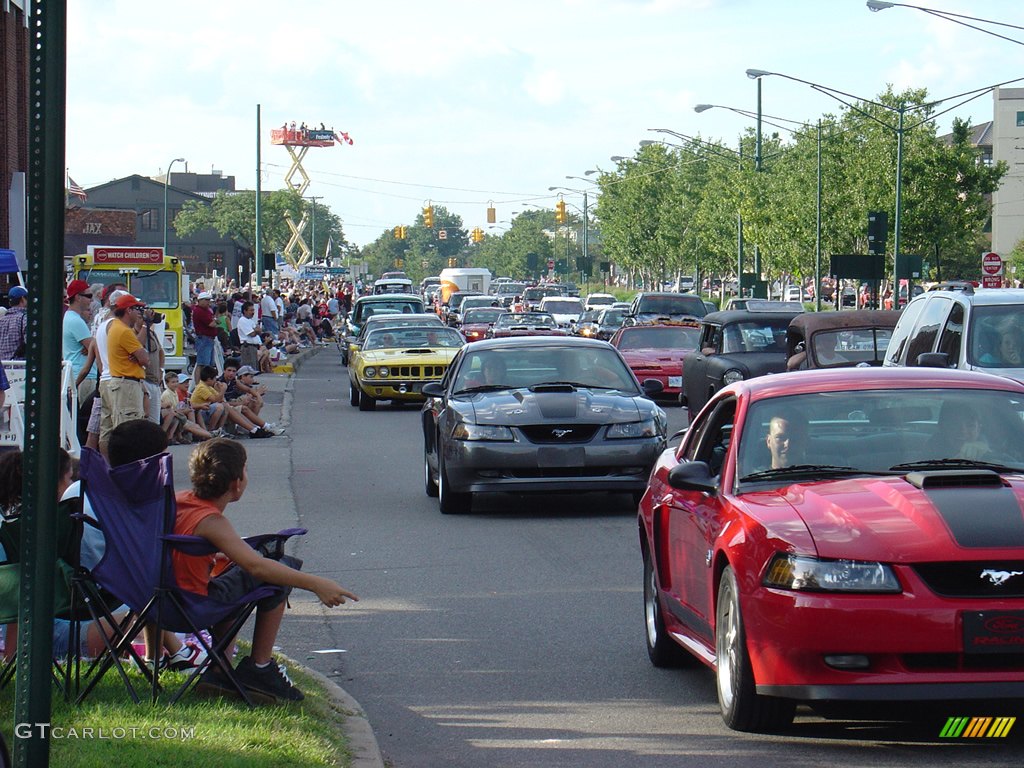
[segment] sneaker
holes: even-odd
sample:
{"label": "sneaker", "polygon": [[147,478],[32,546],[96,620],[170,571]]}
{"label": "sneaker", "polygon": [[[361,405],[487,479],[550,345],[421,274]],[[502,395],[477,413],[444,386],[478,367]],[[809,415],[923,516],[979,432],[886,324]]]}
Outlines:
{"label": "sneaker", "polygon": [[263,428],[269,431],[274,431],[278,428],[276,422],[265,422],[265,423]]}
{"label": "sneaker", "polygon": [[190,644],[183,644],[181,648],[174,654],[165,656],[163,660],[163,667],[175,671],[184,671],[201,665],[207,657],[207,653],[202,647]]}
{"label": "sneaker", "polygon": [[235,676],[247,689],[255,693],[272,697],[278,700],[293,701],[300,701],[304,699],[304,695],[301,690],[294,686],[288,677],[286,671],[274,659],[265,667],[259,668],[252,662],[251,657],[246,657],[240,661],[235,670]]}
{"label": "sneaker", "polygon": [[224,436],[224,432],[223,428],[218,428],[210,431],[211,436],[215,438]]}
{"label": "sneaker", "polygon": [[239,693],[216,662],[213,662],[202,674],[196,686],[196,693],[203,695],[225,695],[238,697]]}
{"label": "sneaker", "polygon": [[262,428],[257,428],[257,429],[249,433],[249,439],[256,439],[271,438],[275,436],[274,433]]}

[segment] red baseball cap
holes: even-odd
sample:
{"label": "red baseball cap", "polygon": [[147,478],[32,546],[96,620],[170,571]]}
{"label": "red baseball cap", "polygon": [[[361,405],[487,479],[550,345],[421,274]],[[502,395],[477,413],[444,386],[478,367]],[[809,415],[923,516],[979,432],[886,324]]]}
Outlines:
{"label": "red baseball cap", "polygon": [[80,294],[89,292],[90,288],[89,284],[83,280],[75,279],[68,284],[66,292],[69,301],[73,299]]}
{"label": "red baseball cap", "polygon": [[125,294],[117,299],[115,306],[117,309],[126,310],[135,307],[144,307],[145,303],[139,300],[131,294]]}

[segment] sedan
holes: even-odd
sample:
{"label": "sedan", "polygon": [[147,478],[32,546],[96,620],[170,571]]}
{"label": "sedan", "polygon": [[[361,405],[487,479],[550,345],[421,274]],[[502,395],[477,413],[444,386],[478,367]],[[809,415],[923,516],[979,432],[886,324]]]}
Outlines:
{"label": "sedan", "polygon": [[490,329],[500,316],[506,313],[504,309],[493,307],[477,307],[465,311],[460,328],[468,343],[481,340],[486,337]]}
{"label": "sedan", "polygon": [[661,389],[655,380],[640,387],[619,353],[605,342],[575,337],[484,340],[465,348],[454,361],[444,381],[422,389],[429,398],[422,411],[426,495],[438,497],[442,514],[468,512],[474,495],[500,492],[622,492],[638,499],[644,490],[650,468],[667,443],[667,416],[646,396]]}
{"label": "sedan", "polygon": [[507,312],[500,315],[493,325],[488,333],[488,338],[503,338],[525,336],[565,336],[569,333],[564,329],[558,327],[554,317],[547,313],[537,312],[525,312],[521,313]]}
{"label": "sedan", "polygon": [[662,453],[638,510],[648,654],[655,667],[695,658],[714,669],[721,715],[730,729],[769,732],[791,724],[797,702],[834,710],[834,702],[994,700],[1024,697],[1024,384],[986,374],[930,369],[847,368],[789,373],[742,382],[719,391],[696,418],[679,447]]}
{"label": "sedan", "polygon": [[634,326],[620,328],[611,338],[611,344],[620,351],[638,380],[655,379],[662,383],[662,394],[677,399],[682,390],[684,359],[696,349],[700,333],[699,323],[674,325]]}

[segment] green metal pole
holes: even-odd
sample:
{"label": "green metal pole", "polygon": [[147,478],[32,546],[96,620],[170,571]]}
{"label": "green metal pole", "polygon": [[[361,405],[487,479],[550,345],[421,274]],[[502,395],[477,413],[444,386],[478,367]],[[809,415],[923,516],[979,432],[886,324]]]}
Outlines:
{"label": "green metal pole", "polygon": [[[737,294],[742,297],[743,295],[742,284],[742,278],[744,267],[744,244],[742,215],[738,210],[737,217],[737,246],[738,256],[737,267],[738,271],[737,276]],[[742,172],[742,162],[743,156],[741,139],[738,154],[740,172]]]}
{"label": "green metal pole", "polygon": [[[589,267],[588,254],[588,232],[589,228],[588,209],[588,193],[585,189],[583,192],[583,219],[582,248],[583,264],[584,268]],[[589,275],[587,275],[585,284],[589,289]],[[592,274],[592,267],[590,271]]]}
{"label": "green metal pole", "polygon": [[816,249],[815,272],[815,293],[816,311],[821,312],[822,254],[821,244],[822,236],[822,146],[821,123],[820,117],[817,122],[817,180],[816,203]]}
{"label": "green metal pole", "polygon": [[259,285],[263,274],[262,241],[261,212],[262,201],[261,186],[261,105],[257,103],[256,108],[256,185],[255,214],[255,242],[253,246],[255,253],[255,264],[257,275],[256,285]]}
{"label": "green metal pole", "polygon": [[49,735],[41,725],[51,723],[51,671],[55,548],[54,527],[57,511],[57,451],[59,443],[62,315],[64,214],[66,31],[66,3],[62,0],[31,4],[31,25],[29,100],[35,106],[29,116],[28,230],[27,247],[29,299],[26,356],[24,467],[21,549],[23,554],[20,590],[16,688],[14,705],[15,723],[30,725],[27,738],[14,738],[14,764],[23,768],[44,768],[49,765]]}
{"label": "green metal pole", "polygon": [[[897,133],[897,159],[895,205],[894,240],[893,289],[894,302],[893,309],[899,309],[899,289],[898,276],[896,272],[896,264],[900,251],[902,175],[904,132],[904,118],[907,105],[902,101],[898,111],[899,119]],[[908,288],[908,302],[910,297]]]}
{"label": "green metal pole", "polygon": [[[757,111],[755,157],[755,172],[759,174],[762,169],[762,77],[756,78],[757,86]],[[753,295],[759,298],[768,298],[767,295],[763,296],[758,296],[760,289],[760,282],[762,278],[762,262],[759,244],[755,242],[755,271],[757,283]]]}

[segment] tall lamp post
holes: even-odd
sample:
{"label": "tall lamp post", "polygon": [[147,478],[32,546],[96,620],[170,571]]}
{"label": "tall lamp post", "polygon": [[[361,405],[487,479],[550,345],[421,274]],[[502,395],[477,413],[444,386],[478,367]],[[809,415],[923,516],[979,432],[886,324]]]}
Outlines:
{"label": "tall lamp post", "polygon": [[[821,311],[822,251],[822,157],[821,153],[822,144],[821,121],[819,117],[816,127],[816,137],[817,141],[816,154],[816,241],[815,264],[815,295],[816,311]],[[739,114],[746,117],[752,117],[756,115],[746,110],[715,104],[699,104],[694,107],[696,113],[700,113],[715,108],[725,109]],[[794,124],[804,128],[810,128],[809,124],[784,118],[770,116],[773,120],[765,120],[762,113],[762,121],[791,132],[794,130],[771,121],[780,120]]]}
{"label": "tall lamp post", "polygon": [[167,218],[168,212],[168,188],[171,171],[174,163],[181,162],[186,162],[184,158],[175,158],[169,163],[165,177],[163,203],[163,247],[164,255],[167,255],[168,237],[168,222]]}

